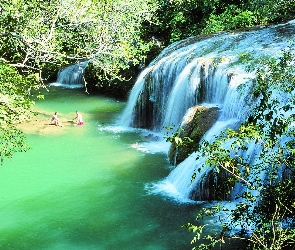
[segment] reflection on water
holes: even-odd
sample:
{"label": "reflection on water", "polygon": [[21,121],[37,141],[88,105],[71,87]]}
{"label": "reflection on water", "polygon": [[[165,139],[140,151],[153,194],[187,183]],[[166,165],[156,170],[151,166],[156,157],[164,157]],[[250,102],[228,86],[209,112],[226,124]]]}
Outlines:
{"label": "reflection on water", "polygon": [[[190,242],[192,235],[186,232],[180,225],[194,220],[199,204],[179,204],[158,194],[151,194],[144,188],[150,183],[156,182],[167,176],[170,171],[165,150],[166,145],[159,141],[154,144],[150,143],[144,131],[135,131],[111,129],[115,119],[126,104],[109,98],[89,95],[80,90],[51,87],[49,93],[45,94],[46,100],[37,102],[36,110],[43,110],[44,121],[49,120],[53,112],[58,111],[59,117],[66,120],[74,118],[76,109],[81,112],[85,121],[83,127],[70,124],[63,128],[51,126],[48,132],[46,122],[32,133],[28,134],[28,141],[32,149],[25,153],[17,153],[12,160],[6,160],[0,170],[0,235],[0,249],[37,249],[101,249],[105,250],[116,249],[133,249],[168,250],[191,249]],[[47,132],[40,133],[43,127]]]}

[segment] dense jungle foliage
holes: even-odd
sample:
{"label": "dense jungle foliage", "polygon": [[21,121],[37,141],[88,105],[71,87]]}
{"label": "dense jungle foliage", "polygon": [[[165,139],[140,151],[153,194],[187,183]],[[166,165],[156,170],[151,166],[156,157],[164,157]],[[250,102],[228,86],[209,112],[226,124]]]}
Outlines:
{"label": "dense jungle foliage", "polygon": [[[113,95],[125,98],[140,70],[152,60],[164,47],[178,40],[193,36],[235,29],[246,29],[259,25],[268,25],[287,21],[294,18],[295,10],[295,0],[243,0],[239,1],[227,0],[66,0],[42,1],[38,0],[2,0],[0,4],[0,120],[0,161],[12,156],[14,152],[27,150],[24,135],[16,128],[16,124],[30,118],[34,114],[30,111],[35,99],[44,97],[35,94],[37,89],[46,87],[46,83],[55,79],[58,70],[68,65],[83,61],[90,61],[86,76],[89,89],[97,91],[107,91]],[[250,238],[251,249],[281,249],[295,243],[293,222],[295,208],[293,177],[294,141],[290,140],[282,148],[278,146],[279,135],[293,135],[293,129],[288,130],[290,124],[293,124],[293,116],[280,119],[275,132],[273,128],[274,114],[270,111],[266,114],[267,107],[278,104],[271,100],[271,88],[279,85],[285,92],[294,89],[294,77],[288,73],[292,68],[294,55],[286,53],[279,63],[273,62],[263,62],[258,73],[256,93],[263,93],[260,106],[254,107],[255,113],[241,128],[238,134],[234,131],[228,131],[212,145],[208,144],[204,152],[209,151],[212,157],[208,158],[208,164],[217,169],[222,168],[228,171],[237,170],[237,174],[230,180],[243,181],[243,176],[251,170],[260,172],[259,165],[249,166],[240,159],[232,159],[221,146],[221,142],[234,137],[238,138],[233,147],[244,150],[247,146],[245,143],[254,138],[262,145],[263,159],[272,171],[283,165],[289,168],[288,178],[281,180],[273,179],[273,172],[270,173],[271,179],[268,183],[251,183],[250,187],[258,186],[261,195],[258,206],[252,208],[246,204],[240,204],[232,213],[235,223],[242,224],[251,219],[256,223],[257,228]],[[203,226],[194,226],[190,224],[188,228],[198,233],[192,243],[203,237],[201,233]],[[261,130],[261,118],[267,118],[267,125],[271,129],[265,135]],[[223,237],[217,239],[209,235],[210,245],[222,242]],[[244,193],[250,203],[257,199],[252,193]],[[233,224],[225,224],[222,232],[223,236]],[[293,105],[281,107],[285,112],[292,109]],[[208,215],[214,213],[212,209],[204,212]],[[195,248],[208,249],[209,245]],[[262,71],[267,64],[269,71]],[[240,233],[240,238],[249,238]],[[294,104],[292,95],[289,103]],[[244,167],[242,171],[237,168],[241,165]],[[221,207],[217,207],[215,212],[219,212]]]}

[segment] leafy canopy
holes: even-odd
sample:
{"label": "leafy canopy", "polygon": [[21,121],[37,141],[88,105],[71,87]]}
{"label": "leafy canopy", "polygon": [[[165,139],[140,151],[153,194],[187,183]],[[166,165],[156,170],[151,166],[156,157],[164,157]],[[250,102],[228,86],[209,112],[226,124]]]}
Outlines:
{"label": "leafy canopy", "polygon": [[0,8],[1,13],[0,32],[1,39],[0,44],[1,59],[9,64],[17,66],[26,71],[41,70],[51,65],[54,69],[58,69],[65,64],[91,60],[97,69],[101,69],[106,75],[116,77],[120,69],[128,68],[130,64],[138,64],[144,53],[150,46],[140,38],[141,25],[144,21],[148,22],[152,21],[153,12],[156,7],[154,3],[142,0],[130,1],[116,0],[110,1],[84,0],[41,1],[37,0],[29,1],[21,0],[15,1],[9,0],[1,3]]}
{"label": "leafy canopy", "polygon": [[30,110],[31,106],[35,103],[31,100],[30,91],[33,88],[38,88],[38,78],[34,75],[23,77],[19,75],[16,69],[0,62],[0,161],[3,162],[4,158],[8,157],[12,157],[13,153],[21,151],[25,151],[29,148],[25,143],[25,138],[23,133],[16,128],[16,124],[29,120],[33,114]]}

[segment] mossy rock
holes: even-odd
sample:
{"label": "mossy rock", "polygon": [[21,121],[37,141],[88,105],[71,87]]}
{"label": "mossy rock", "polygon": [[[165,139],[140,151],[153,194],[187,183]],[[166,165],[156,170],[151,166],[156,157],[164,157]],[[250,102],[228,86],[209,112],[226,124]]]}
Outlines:
{"label": "mossy rock", "polygon": [[217,121],[219,114],[219,107],[194,106],[188,110],[180,126],[176,132],[177,137],[180,137],[182,141],[182,145],[177,145],[175,141],[171,144],[168,155],[171,164],[176,165],[180,163],[192,153],[198,149],[200,141],[204,135],[213,125]]}

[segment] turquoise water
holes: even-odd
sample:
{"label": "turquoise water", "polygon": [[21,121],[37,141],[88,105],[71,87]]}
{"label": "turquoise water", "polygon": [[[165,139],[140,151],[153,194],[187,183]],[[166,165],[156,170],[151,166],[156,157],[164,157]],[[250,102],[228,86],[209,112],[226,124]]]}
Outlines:
{"label": "turquoise water", "polygon": [[[74,119],[76,109],[82,113],[85,123],[82,127],[71,124],[61,127],[50,126],[50,133],[43,133],[49,125],[45,124],[43,129],[27,135],[28,142],[32,148],[28,152],[16,154],[12,160],[6,160],[0,169],[0,249],[49,249],[81,249],[85,250],[96,249],[106,250],[117,249],[141,249],[152,250],[191,249],[190,242],[192,236],[181,225],[188,222],[193,222],[198,208],[197,204],[179,204],[161,195],[150,195],[145,188],[147,184],[159,181],[168,175],[170,171],[165,152],[146,152],[130,147],[133,143],[147,141],[141,131],[119,131],[112,125],[126,104],[110,98],[89,95],[80,90],[63,89],[52,86],[46,96],[46,100],[37,102],[36,107],[50,114],[58,110],[60,119]],[[50,116],[44,118],[49,120]]]}

